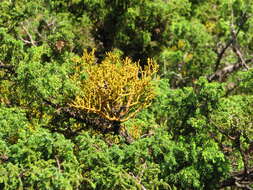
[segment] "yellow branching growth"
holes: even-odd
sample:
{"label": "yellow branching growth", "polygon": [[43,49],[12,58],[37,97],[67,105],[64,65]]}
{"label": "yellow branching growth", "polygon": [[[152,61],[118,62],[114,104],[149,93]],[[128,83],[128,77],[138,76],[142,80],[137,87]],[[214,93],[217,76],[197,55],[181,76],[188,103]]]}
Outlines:
{"label": "yellow branching growth", "polygon": [[106,58],[99,64],[95,63],[96,61],[93,50],[90,54],[85,51],[81,59],[76,60],[78,66],[75,74],[72,79],[79,85],[81,92],[71,104],[72,107],[90,113],[95,113],[108,120],[123,122],[135,116],[137,112],[146,107],[149,106],[152,100],[155,96],[153,78],[158,69],[158,65],[154,63],[150,58],[146,66],[143,70],[139,64],[140,63],[133,62],[130,58],[120,59],[120,57],[113,53],[107,53]]}

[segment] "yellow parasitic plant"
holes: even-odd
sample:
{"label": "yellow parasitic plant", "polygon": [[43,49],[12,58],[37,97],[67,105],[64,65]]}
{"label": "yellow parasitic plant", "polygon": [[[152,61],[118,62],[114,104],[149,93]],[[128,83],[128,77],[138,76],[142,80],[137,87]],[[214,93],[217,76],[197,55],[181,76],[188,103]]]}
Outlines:
{"label": "yellow parasitic plant", "polygon": [[153,79],[155,74],[158,70],[158,65],[154,63],[151,59],[147,59],[147,65],[142,69],[138,62],[134,62],[129,58],[121,59],[116,53],[107,53],[105,59],[100,64],[96,63],[96,59],[93,51],[89,54],[86,50],[82,57],[76,60],[77,65],[75,73],[72,78],[80,89],[80,93],[75,98],[70,105],[76,109],[90,113],[94,113],[110,121],[123,122],[133,117],[142,109],[150,105],[155,96],[155,92]]}

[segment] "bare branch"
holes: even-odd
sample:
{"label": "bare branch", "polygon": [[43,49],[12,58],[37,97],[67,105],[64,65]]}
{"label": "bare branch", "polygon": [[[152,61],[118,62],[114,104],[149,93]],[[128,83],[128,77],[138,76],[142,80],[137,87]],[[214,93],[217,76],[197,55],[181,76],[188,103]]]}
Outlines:
{"label": "bare branch", "polygon": [[237,137],[233,137],[229,135],[220,129],[219,126],[218,126],[211,120],[210,119],[211,124],[222,134],[226,136],[227,138],[231,140],[235,140],[236,138]]}
{"label": "bare branch", "polygon": [[[242,26],[246,23],[249,17],[248,16],[245,12],[242,16],[241,21],[238,26],[238,30],[235,32],[234,32],[234,36],[233,34],[232,36],[228,41],[225,46],[221,49],[220,53],[218,53],[217,59],[215,65],[215,71],[217,71],[220,65],[221,59],[222,61],[223,56],[226,51],[235,41],[238,35],[241,30]],[[233,22],[232,20],[231,27],[231,28],[235,31],[234,27]]]}
{"label": "bare branch", "polygon": [[133,177],[137,183],[138,184],[140,185],[142,190],[147,190],[141,183],[141,179],[140,181],[139,177],[137,177],[131,172],[128,174]]}
{"label": "bare branch", "polygon": [[238,57],[241,64],[241,66],[244,66],[248,71],[249,68],[246,63],[241,52],[238,47],[237,48],[235,44],[233,48],[233,49],[235,53]]}
{"label": "bare branch", "polygon": [[219,81],[223,81],[227,76],[227,75],[236,71],[242,67],[246,65],[248,69],[248,66],[245,64],[253,62],[253,58],[249,58],[251,59],[248,59],[243,62],[240,61],[240,60],[233,64],[231,64],[223,68],[208,76],[207,78],[209,82],[216,80]]}
{"label": "bare branch", "polygon": [[231,175],[231,177],[221,182],[220,183],[220,187],[218,188],[222,189],[226,187],[230,187],[235,186],[235,187],[244,188],[246,190],[251,190],[253,189],[249,186],[253,184],[253,168],[250,168],[248,171],[247,175],[244,170],[239,171],[237,172],[233,172]]}
{"label": "bare branch", "polygon": [[29,40],[23,39],[20,35],[20,39],[25,43],[28,44],[32,44],[33,46],[37,46],[36,41],[34,41],[32,36],[29,32],[27,28],[27,26],[26,28],[23,22],[22,24],[22,28],[25,32],[26,34],[29,38]]}
{"label": "bare branch", "polygon": [[222,48],[222,49],[218,55],[215,65],[215,71],[217,71],[220,65],[221,59],[222,61],[223,56],[226,51],[230,46],[233,42],[234,39],[230,39],[225,46],[225,47]]}
{"label": "bare branch", "polygon": [[[59,105],[48,99],[42,98],[43,102],[50,106],[56,110],[55,112],[57,115],[61,115],[64,114],[68,117],[73,118],[80,122],[84,123],[88,126],[93,127],[94,125],[96,126],[96,130],[100,130],[103,133],[109,133],[113,132],[118,135],[119,135],[124,138],[127,144],[131,144],[134,140],[124,127],[124,126],[121,127],[119,122],[115,121],[113,121],[113,124],[111,121],[105,120],[108,122],[107,126],[111,124],[113,126],[105,129],[100,126],[98,126],[99,121],[97,121],[101,118],[98,119],[90,118],[86,115],[80,113],[80,110],[77,110],[73,108],[67,107],[62,106],[64,105]],[[71,131],[72,134],[69,135],[77,134],[76,133],[81,131],[82,129],[75,131]],[[112,123],[109,124],[109,121],[110,122]]]}
{"label": "bare branch", "polygon": [[61,167],[60,162],[57,156],[55,156],[56,161],[57,165],[58,168],[61,173]]}

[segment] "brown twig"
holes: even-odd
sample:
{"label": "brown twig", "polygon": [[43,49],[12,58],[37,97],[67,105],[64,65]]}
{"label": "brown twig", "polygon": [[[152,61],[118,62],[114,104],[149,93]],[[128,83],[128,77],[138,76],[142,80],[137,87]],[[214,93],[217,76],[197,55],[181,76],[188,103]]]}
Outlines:
{"label": "brown twig", "polygon": [[[73,118],[82,123],[84,123],[88,126],[93,127],[91,126],[97,125],[97,120],[93,118],[93,119],[90,118],[84,115],[82,115],[80,111],[73,109],[75,108],[66,107],[54,103],[50,100],[43,98],[42,97],[43,102],[47,104],[56,110],[57,115],[66,114],[67,117]],[[100,130],[103,133],[109,133],[114,132],[114,134],[119,135],[124,138],[126,143],[130,145],[133,141],[133,139],[126,129],[120,125],[120,122],[114,121],[113,123],[110,121],[104,121],[108,123],[107,124],[111,123],[113,125],[104,129],[105,128],[100,127],[96,127],[96,130]],[[72,132],[76,134],[80,130],[74,132]],[[68,135],[72,135],[74,134],[70,134]]]}
{"label": "brown twig", "polygon": [[22,28],[25,32],[26,34],[29,38],[29,40],[27,40],[23,38],[20,36],[20,38],[24,43],[28,44],[32,44],[33,46],[37,46],[36,41],[34,41],[32,36],[28,30],[25,26],[23,22],[22,23]]}
{"label": "brown twig", "polygon": [[58,168],[61,173],[61,167],[60,162],[57,156],[55,156],[56,161],[57,165]]}
{"label": "brown twig", "polygon": [[148,190],[145,188],[146,187],[141,184],[141,179],[140,181],[139,177],[137,177],[131,172],[128,174],[133,177],[138,184],[140,185],[142,190]]}
{"label": "brown twig", "polygon": [[220,129],[219,126],[217,126],[211,119],[210,122],[219,132],[227,137],[227,138],[231,140],[235,140],[236,138],[237,137],[233,137],[229,135]]}

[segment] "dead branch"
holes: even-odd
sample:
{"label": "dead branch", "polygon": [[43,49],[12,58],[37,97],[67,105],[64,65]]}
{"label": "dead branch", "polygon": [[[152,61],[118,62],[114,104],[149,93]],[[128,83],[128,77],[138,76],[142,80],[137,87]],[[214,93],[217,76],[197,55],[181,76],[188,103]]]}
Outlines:
{"label": "dead branch", "polygon": [[140,185],[142,190],[147,190],[141,183],[141,179],[140,181],[139,177],[136,176],[131,172],[128,174],[133,177],[135,179],[136,183]]}
{"label": "dead branch", "polygon": [[225,135],[228,139],[233,140],[237,139],[236,138],[235,136],[231,136],[225,132],[220,129],[219,126],[217,126],[211,119],[210,122],[221,134]]}
{"label": "dead branch", "polygon": [[[217,59],[215,65],[215,71],[217,71],[219,67],[224,54],[229,47],[234,43],[238,35],[242,28],[242,27],[247,21],[249,17],[248,16],[245,12],[242,16],[241,22],[239,23],[237,31],[235,32],[234,28],[232,27],[230,28],[233,28],[234,33],[231,38],[230,38],[226,44],[221,50],[218,54],[217,57]],[[233,24],[234,23],[230,24],[233,25]]]}
{"label": "dead branch", "polygon": [[61,173],[61,167],[60,162],[57,156],[55,156],[56,161],[57,165],[58,168]]}
{"label": "dead branch", "polygon": [[220,183],[220,187],[218,188],[222,189],[226,187],[230,187],[234,186],[240,188],[244,188],[246,190],[251,190],[253,189],[249,186],[253,184],[253,168],[250,168],[248,171],[248,173],[245,173],[244,169],[240,171],[234,172],[231,175],[231,177],[221,182]]}
{"label": "dead branch", "polygon": [[22,21],[21,25],[22,23],[22,28],[27,36],[28,36],[29,40],[27,40],[25,39],[20,36],[20,38],[24,43],[28,44],[32,44],[33,46],[37,46],[37,45],[36,41],[34,41],[32,36],[25,25],[24,24]]}
{"label": "dead branch", "polygon": [[[233,64],[228,65],[225,67],[208,76],[207,78],[209,82],[216,81],[214,80],[220,81],[224,81],[224,80],[228,75],[228,74],[238,71],[241,67],[245,67],[246,64],[249,63],[253,62],[253,58],[249,58],[251,59],[248,59],[243,62],[240,61],[240,60]],[[247,67],[248,69],[248,66]]]}
{"label": "dead branch", "polygon": [[234,39],[232,37],[222,49],[218,55],[217,58],[215,65],[215,71],[217,71],[220,65],[221,59],[222,61],[223,56],[226,51],[230,46],[233,42]]}
{"label": "dead branch", "polygon": [[[80,113],[80,111],[66,106],[60,105],[54,103],[50,100],[43,98],[42,97],[43,102],[56,110],[55,113],[58,115],[64,114],[68,117],[73,118],[82,123],[85,123],[88,127],[96,126],[96,130],[98,130],[105,134],[108,133],[113,133],[122,137],[124,137],[123,138],[127,144],[131,144],[134,140],[133,139],[126,129],[122,126],[119,125],[121,124],[115,121],[112,123],[111,124],[112,126],[104,129],[103,127],[99,126],[97,126],[99,122],[98,119],[96,119],[92,118],[92,119],[85,115]],[[71,132],[71,134],[66,134],[71,136],[74,135],[82,130],[82,129],[79,130]],[[105,120],[105,123],[109,125],[110,121]]]}
{"label": "dead branch", "polygon": [[[242,53],[239,48],[239,44],[237,42],[237,37],[243,25],[245,24],[249,17],[245,12],[242,16],[242,17],[241,21],[238,26],[238,30],[236,31],[234,24],[233,17],[233,10],[232,12],[232,19],[230,27],[231,27],[231,38],[226,45],[221,51],[218,55],[215,68],[215,73],[207,77],[208,81],[210,81],[210,82],[214,80],[223,81],[227,76],[229,74],[238,70],[239,68],[244,67],[247,69],[249,69],[249,68],[246,63],[251,62],[252,62],[252,59],[245,61],[245,60]],[[238,58],[238,61],[235,63],[227,66],[222,69],[218,70],[218,68],[225,52],[231,45],[234,52]]]}

